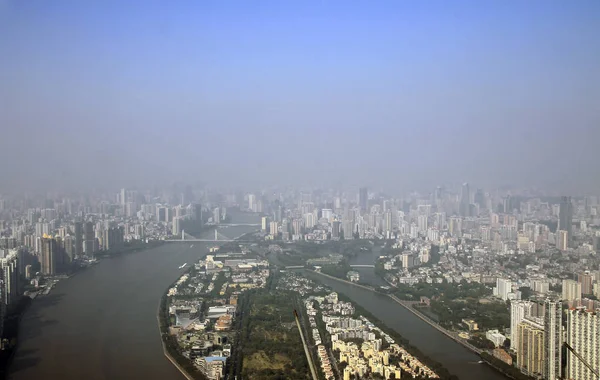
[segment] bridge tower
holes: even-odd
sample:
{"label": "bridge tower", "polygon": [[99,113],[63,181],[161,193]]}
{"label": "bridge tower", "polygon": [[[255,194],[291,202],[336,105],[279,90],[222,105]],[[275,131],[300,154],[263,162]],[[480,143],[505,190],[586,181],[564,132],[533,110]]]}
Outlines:
{"label": "bridge tower", "polygon": [[182,230],[182,235],[181,239],[184,240],[185,240],[185,232],[186,231]]}

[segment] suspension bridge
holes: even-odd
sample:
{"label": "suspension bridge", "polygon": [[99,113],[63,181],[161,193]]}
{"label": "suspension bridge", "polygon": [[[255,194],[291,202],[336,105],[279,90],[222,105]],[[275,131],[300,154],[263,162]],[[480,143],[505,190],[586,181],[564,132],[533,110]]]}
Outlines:
{"label": "suspension bridge", "polygon": [[240,240],[230,238],[223,234],[219,232],[219,228],[225,227],[236,226],[259,226],[259,224],[218,224],[214,230],[214,238],[198,238],[191,235],[182,230],[181,239],[173,239],[165,240],[165,242],[227,242],[238,241]]}

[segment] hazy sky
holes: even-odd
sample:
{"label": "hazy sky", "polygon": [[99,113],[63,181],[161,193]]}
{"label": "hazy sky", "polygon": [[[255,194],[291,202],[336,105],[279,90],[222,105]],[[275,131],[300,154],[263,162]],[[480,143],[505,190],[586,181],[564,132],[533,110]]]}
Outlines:
{"label": "hazy sky", "polygon": [[184,1],[0,0],[0,186],[92,186],[104,182],[116,187],[138,183],[204,179],[209,183],[230,185],[288,183],[371,185],[388,188],[430,186],[447,181],[481,184],[549,184],[567,189],[600,190],[600,1],[484,1]]}

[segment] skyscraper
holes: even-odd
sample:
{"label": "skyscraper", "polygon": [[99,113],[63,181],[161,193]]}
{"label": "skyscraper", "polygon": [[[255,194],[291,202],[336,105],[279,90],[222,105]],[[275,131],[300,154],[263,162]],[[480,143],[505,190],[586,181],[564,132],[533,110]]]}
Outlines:
{"label": "skyscraper", "polygon": [[561,377],[562,355],[562,335],[561,331],[562,327],[562,303],[559,301],[554,301],[546,299],[544,303],[545,305],[544,328],[544,356],[546,361],[544,365],[544,379],[549,380],[559,380]]}
{"label": "skyscraper", "polygon": [[83,256],[82,255],[83,251],[83,224],[80,220],[75,222],[74,231],[75,236],[74,243],[75,247],[74,252],[77,257]]}
{"label": "skyscraper", "polygon": [[586,272],[578,274],[578,281],[581,285],[581,288],[582,294],[587,294],[585,295],[593,294],[593,277],[589,272]]}
{"label": "skyscraper", "polygon": [[[567,343],[591,366],[597,370],[600,370],[600,308],[594,312],[589,312],[583,307],[575,309],[569,309],[567,316]],[[566,377],[570,379],[585,380],[597,380],[597,378],[585,365],[581,360],[574,355],[571,351],[567,351],[567,362]]]}
{"label": "skyscraper", "polygon": [[84,251],[86,255],[91,257],[93,255],[95,246],[94,224],[90,221],[89,221],[84,224],[84,232],[83,230],[84,236]]}
{"label": "skyscraper", "polygon": [[465,182],[462,186],[461,191],[459,210],[460,215],[464,217],[470,216],[470,191],[469,184]]}
{"label": "skyscraper", "polygon": [[511,350],[517,351],[519,335],[518,334],[518,328],[523,319],[531,315],[531,310],[532,306],[531,302],[527,301],[518,301],[514,300],[516,301],[511,301],[511,327],[510,346]]}
{"label": "skyscraper", "polygon": [[338,240],[340,237],[340,232],[341,222],[339,221],[333,221],[332,224],[332,231],[331,238],[334,240]]}
{"label": "skyscraper", "polygon": [[569,232],[566,230],[558,230],[557,233],[556,248],[562,251],[566,251],[568,248],[568,243],[570,238],[569,236]]}
{"label": "skyscraper", "polygon": [[363,187],[359,189],[359,207],[361,211],[361,212],[365,212],[367,210],[368,204],[368,189],[365,187]]}
{"label": "skyscraper", "polygon": [[517,365],[520,370],[530,376],[534,377],[542,375],[545,366],[544,347],[544,327],[541,321],[525,318],[518,326],[514,334],[517,338],[518,343],[517,348]]}
{"label": "skyscraper", "polygon": [[576,281],[569,279],[564,279],[562,282],[562,300],[570,302],[577,300],[582,300],[582,288],[581,284]]}
{"label": "skyscraper", "polygon": [[256,204],[256,198],[254,194],[248,194],[248,207],[250,211],[255,212],[256,212],[257,205]]}
{"label": "skyscraper", "polygon": [[62,263],[62,259],[63,253],[60,246],[57,241],[57,240],[49,236],[45,235],[41,241],[41,270],[42,274],[49,275],[54,275],[58,273],[60,269]]}
{"label": "skyscraper", "polygon": [[558,230],[564,230],[568,233],[567,237],[569,242],[572,241],[572,226],[573,212],[573,208],[571,200],[571,197],[563,196],[560,203],[559,208],[559,217]]}

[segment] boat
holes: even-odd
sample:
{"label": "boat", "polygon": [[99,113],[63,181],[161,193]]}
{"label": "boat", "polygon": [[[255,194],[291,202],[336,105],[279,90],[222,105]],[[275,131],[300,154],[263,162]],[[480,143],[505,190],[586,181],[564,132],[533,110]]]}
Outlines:
{"label": "boat", "polygon": [[191,246],[190,244],[190,248],[193,248],[194,247],[193,243]]}
{"label": "boat", "polygon": [[179,265],[179,269],[182,269],[187,266],[187,263],[182,264],[180,267]]}

